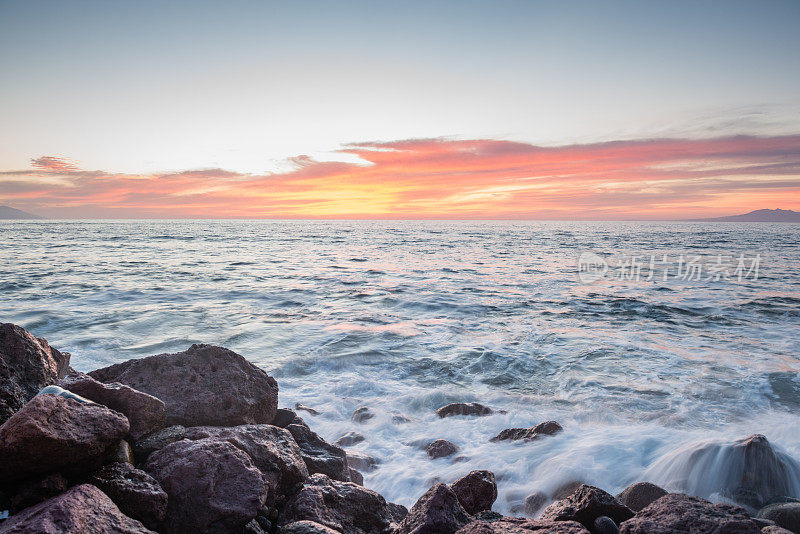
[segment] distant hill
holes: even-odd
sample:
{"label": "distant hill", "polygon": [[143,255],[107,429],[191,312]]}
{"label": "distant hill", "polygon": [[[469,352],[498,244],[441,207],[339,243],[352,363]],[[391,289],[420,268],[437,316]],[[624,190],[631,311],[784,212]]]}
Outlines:
{"label": "distant hill", "polygon": [[0,220],[13,220],[36,219],[43,219],[43,217],[36,215],[14,208],[7,206],[0,206]]}
{"label": "distant hill", "polygon": [[800,223],[800,212],[791,210],[775,209],[759,209],[745,214],[713,218],[695,219],[690,219],[691,221],[714,222],[787,222]]}

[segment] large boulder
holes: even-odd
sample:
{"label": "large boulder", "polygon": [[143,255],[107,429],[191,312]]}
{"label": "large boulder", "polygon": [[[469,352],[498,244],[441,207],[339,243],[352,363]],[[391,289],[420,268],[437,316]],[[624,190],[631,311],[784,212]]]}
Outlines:
{"label": "large boulder", "polygon": [[63,379],[58,382],[59,386],[80,396],[108,407],[123,414],[128,418],[130,425],[130,436],[135,440],[145,435],[156,431],[164,427],[166,423],[166,406],[161,400],[148,394],[119,383],[102,383],[85,374],[72,371]]}
{"label": "large boulder", "polygon": [[110,448],[115,447],[128,432],[129,424],[125,416],[101,405],[83,403],[56,395],[46,394],[36,396],[0,427],[0,480],[11,481],[58,471],[81,473],[99,466]]}
{"label": "large boulder", "polygon": [[1,323],[0,328],[0,426],[45,386],[53,384],[66,375],[69,369],[70,353],[62,353],[50,346],[45,339],[35,337],[21,327],[10,323]]}
{"label": "large boulder", "polygon": [[579,523],[572,521],[547,521],[510,517],[502,517],[493,521],[477,519],[458,530],[456,534],[529,534],[533,532],[539,534],[589,534],[588,530]]}
{"label": "large boulder", "polygon": [[27,509],[0,524],[0,534],[60,534],[69,533],[92,534],[155,534],[138,521],[124,515],[108,496],[95,486],[88,484],[83,484],[72,488],[66,492]]}
{"label": "large boulder", "polygon": [[635,512],[638,512],[656,500],[668,493],[667,491],[660,487],[649,482],[640,482],[629,485],[621,493],[616,496],[617,500]]}
{"label": "large boulder", "polygon": [[150,454],[174,442],[184,439],[186,434],[186,428],[179,425],[167,427],[147,435],[134,442],[132,449],[133,454],[137,464],[142,464],[146,461]]}
{"label": "large boulder", "polygon": [[230,532],[240,528],[256,517],[266,498],[267,488],[260,472],[253,464],[249,456],[229,442],[217,439],[209,438],[195,441],[185,440],[175,442],[151,454],[144,467],[159,483],[168,495],[168,506],[163,530],[169,534],[178,534],[187,532],[202,533],[219,533]]}
{"label": "large boulder", "polygon": [[503,430],[498,434],[489,440],[493,442],[508,440],[521,440],[530,441],[535,440],[547,435],[553,435],[563,431],[562,425],[555,421],[547,421],[530,428],[511,428]]}
{"label": "large boulder", "polygon": [[131,464],[118,462],[105,466],[91,477],[89,482],[102,490],[119,508],[124,514],[141,522],[148,528],[157,530],[166,515],[168,496],[155,479],[145,472],[135,468]]}
{"label": "large boulder", "polygon": [[426,452],[429,457],[433,459],[448,457],[454,455],[459,451],[459,447],[450,441],[443,439],[437,439],[430,443],[426,448]]}
{"label": "large boulder", "polygon": [[471,472],[452,483],[451,487],[456,495],[459,502],[468,514],[473,515],[481,511],[490,510],[497,497],[497,487],[494,474],[490,471],[484,470],[477,470]]}
{"label": "large boulder", "polygon": [[192,345],[187,351],[171,354],[164,354],[128,361],[91,372],[90,376],[102,382],[119,382],[158,398],[167,405],[167,425],[200,426],[233,426],[245,424],[270,424],[275,417],[277,408],[278,388],[277,382],[265,372],[252,364],[240,355],[225,348],[207,345]]}
{"label": "large boulder", "polygon": [[54,473],[41,478],[36,478],[27,480],[20,484],[15,490],[10,502],[11,513],[15,513],[62,493],[68,489],[69,483],[65,477],[59,473]]}
{"label": "large boulder", "polygon": [[349,468],[346,452],[341,448],[327,442],[311,430],[300,419],[300,423],[294,423],[287,425],[286,429],[290,432],[300,449],[302,457],[310,474],[320,473],[326,475],[335,480],[342,481],[350,481]]}
{"label": "large boulder", "polygon": [[761,509],[758,513],[758,518],[770,520],[775,522],[779,526],[796,533],[800,533],[800,503],[794,502],[787,502],[769,505]]}
{"label": "large boulder", "polygon": [[382,534],[391,530],[392,514],[387,503],[383,497],[375,492],[353,483],[336,481],[323,474],[316,474],[311,476],[301,490],[290,499],[279,520],[279,524],[286,525],[299,521],[312,521],[341,532],[351,534]]}
{"label": "large boulder", "polygon": [[437,415],[442,418],[453,416],[483,416],[493,414],[493,409],[478,403],[450,403],[436,410]]}
{"label": "large boulder", "polygon": [[399,524],[393,534],[453,534],[472,520],[471,516],[466,512],[459,502],[456,493],[446,484],[438,483],[432,487],[416,502],[407,515]]}
{"label": "large boulder", "polygon": [[618,501],[615,497],[596,487],[583,484],[567,497],[552,504],[544,510],[540,519],[550,521],[576,521],[591,530],[595,520],[601,516],[607,516],[618,524],[633,517],[634,513],[627,507]]}
{"label": "large boulder", "polygon": [[271,425],[244,425],[235,427],[194,427],[186,429],[185,438],[191,440],[213,438],[227,441],[250,456],[254,464],[261,472],[268,489],[267,505],[283,504],[280,499],[297,491],[309,474],[299,447],[288,431]]}
{"label": "large boulder", "polygon": [[725,504],[715,504],[697,497],[676,493],[663,496],[636,514],[635,517],[622,523],[619,530],[623,534],[671,534],[676,532],[699,533],[755,534],[760,532],[759,528],[750,518],[746,510],[737,506]]}

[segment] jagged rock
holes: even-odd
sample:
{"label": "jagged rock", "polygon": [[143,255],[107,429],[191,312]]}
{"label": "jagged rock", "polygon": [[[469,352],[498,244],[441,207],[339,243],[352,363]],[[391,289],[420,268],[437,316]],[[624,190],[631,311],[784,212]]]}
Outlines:
{"label": "jagged rock", "polygon": [[782,527],[775,525],[770,525],[762,528],[761,531],[762,534],[793,534],[792,531],[786,529]]}
{"label": "jagged rock", "polygon": [[699,533],[758,534],[760,530],[743,508],[725,504],[714,504],[699,498],[683,494],[674,493],[663,496],[636,514],[635,517],[620,524],[620,533],[625,534],[672,534],[676,532]]}
{"label": "jagged rock", "polygon": [[629,485],[620,493],[616,497],[619,501],[635,512],[638,512],[656,500],[668,493],[667,491],[660,487],[649,482],[640,482]]}
{"label": "jagged rock", "polygon": [[126,515],[143,523],[146,527],[154,530],[158,529],[166,514],[168,498],[167,494],[153,477],[127,463],[114,463],[105,466],[90,478],[89,482],[102,490],[119,508]]}
{"label": "jagged rock", "polygon": [[343,533],[354,534],[383,534],[389,530],[392,519],[391,513],[385,499],[375,492],[349,482],[335,481],[323,474],[315,474],[310,477],[302,489],[290,499],[279,521],[280,525],[287,525],[304,520],[316,522]]}
{"label": "jagged rock", "polygon": [[102,382],[119,382],[158,398],[166,404],[168,425],[199,426],[233,426],[237,425],[271,423],[277,412],[278,385],[274,379],[240,355],[225,348],[207,345],[192,345],[187,351],[171,354],[162,354],[145,358],[131,360],[91,372],[90,376]]}
{"label": "jagged rock", "polygon": [[185,438],[186,428],[179,425],[164,428],[148,435],[135,442],[132,448],[134,457],[137,464],[143,464],[152,452],[159,450],[173,442],[179,441]]}
{"label": "jagged rock", "polygon": [[524,513],[528,516],[535,516],[538,511],[546,504],[547,500],[547,496],[542,492],[537,491],[527,496],[524,501]]}
{"label": "jagged rock", "polygon": [[364,482],[363,476],[360,472],[353,468],[349,468],[350,481],[356,484],[363,486]]}
{"label": "jagged rock", "polygon": [[314,409],[304,405],[300,403],[296,403],[295,406],[295,410],[300,411],[305,411],[309,413],[309,414],[313,416],[320,415],[318,411]]}
{"label": "jagged rock", "polygon": [[269,490],[266,503],[270,506],[278,504],[280,499],[295,492],[309,475],[299,447],[288,431],[271,425],[244,425],[235,427],[194,427],[186,429],[185,438],[191,440],[213,438],[227,441],[250,456],[254,464],[261,472]]}
{"label": "jagged rock", "polygon": [[442,418],[453,416],[484,416],[494,413],[492,409],[481,404],[472,402],[474,403],[451,403],[441,407],[435,411],[437,415]]}
{"label": "jagged rock", "polygon": [[460,478],[450,485],[457,497],[459,502],[468,514],[473,515],[482,511],[491,510],[491,508],[497,498],[497,487],[494,474],[490,471],[484,470],[476,470]]}
{"label": "jagged rock", "polygon": [[335,444],[341,447],[345,447],[353,445],[364,441],[365,437],[361,434],[353,431],[346,434],[342,436],[335,441]]}
{"label": "jagged rock", "polygon": [[286,525],[280,530],[280,534],[339,534],[341,533],[328,527],[312,521],[298,521],[290,524]]}
{"label": "jagged rock", "polygon": [[286,427],[300,448],[302,457],[310,474],[321,473],[326,475],[335,480],[344,481],[349,481],[349,468],[346,454],[344,450],[327,442],[303,424],[292,423]]}
{"label": "jagged rock", "polygon": [[111,447],[105,459],[105,463],[112,463],[119,462],[133,464],[135,461],[132,450],[129,443],[122,439],[115,447]]}
{"label": "jagged rock", "polygon": [[268,532],[260,525],[256,519],[253,519],[243,527],[242,526],[241,534],[268,534]]}
{"label": "jagged rock", "polygon": [[353,421],[359,423],[363,423],[373,418],[374,418],[374,413],[367,407],[360,407],[353,412],[352,419]]}
{"label": "jagged rock", "polygon": [[538,439],[543,436],[552,435],[564,431],[560,424],[555,421],[547,421],[530,428],[511,428],[502,430],[499,434],[489,440],[492,442],[507,440],[524,440],[529,441]]}
{"label": "jagged rock", "polygon": [[770,520],[775,522],[779,526],[796,533],[800,532],[800,503],[794,502],[789,502],[785,503],[780,503],[769,505],[759,510],[757,518]]}
{"label": "jagged rock", "polygon": [[377,468],[379,462],[374,458],[365,454],[351,453],[347,455],[347,461],[350,468],[365,472],[370,472]]}
{"label": "jagged rock", "polygon": [[619,534],[619,529],[617,524],[610,518],[606,516],[601,516],[594,520],[593,528],[590,531],[594,534]]}
{"label": "jagged rock", "polygon": [[0,328],[0,426],[43,388],[54,383],[68,373],[70,357],[69,353],[62,353],[50,346],[45,339],[35,337],[21,327],[10,323],[1,323]]}
{"label": "jagged rock", "polygon": [[584,484],[567,497],[548,506],[542,514],[541,519],[551,521],[575,521],[581,523],[586,529],[591,529],[596,519],[601,516],[607,516],[618,524],[632,517],[634,513],[627,507],[618,501],[611,495],[596,487]]}
{"label": "jagged rock", "polygon": [[85,374],[72,371],[63,379],[59,381],[58,385],[74,393],[90,400],[104,405],[123,414],[128,418],[130,425],[130,435],[134,440],[163,428],[166,423],[166,405],[157,398],[120,383],[102,383]]}
{"label": "jagged rock", "polygon": [[155,534],[138,521],[124,515],[107,495],[91,484],[82,484],[25,510],[0,524],[0,534],[58,534],[71,533],[92,534],[96,533],[133,534]]}
{"label": "jagged rock", "polygon": [[580,523],[572,521],[547,521],[510,517],[501,517],[490,521],[477,518],[459,530],[455,534],[529,534],[533,532],[540,534],[590,534]]}
{"label": "jagged rock", "polygon": [[24,509],[37,504],[66,491],[69,486],[67,479],[61,474],[55,473],[40,479],[35,479],[29,480],[21,484],[16,490],[10,502],[10,508],[13,513],[17,513]]}
{"label": "jagged rock", "polygon": [[434,459],[452,456],[459,451],[458,446],[447,440],[442,439],[438,439],[427,445],[426,450],[427,454],[430,458]]}
{"label": "jagged rock", "polygon": [[272,424],[281,428],[286,428],[290,424],[294,423],[298,423],[303,420],[299,418],[294,411],[284,408],[277,409],[275,417]]}
{"label": "jagged rock", "polygon": [[453,534],[471,521],[471,517],[460,504],[454,491],[446,484],[438,483],[432,487],[416,502],[407,515],[399,524],[393,534]]}
{"label": "jagged rock", "polygon": [[114,446],[129,432],[128,420],[123,415],[98,404],[85,404],[56,395],[46,394],[35,397],[0,427],[0,480],[10,481],[60,471],[71,473],[81,473],[92,469],[102,462],[110,447]]}
{"label": "jagged rock", "polygon": [[408,515],[409,511],[405,506],[391,502],[387,502],[388,509],[393,523],[399,523]]}
{"label": "jagged rock", "polygon": [[255,518],[266,499],[267,487],[260,472],[253,464],[248,455],[227,441],[211,438],[194,441],[184,440],[172,443],[151,454],[144,467],[159,483],[168,495],[168,507],[163,530],[169,534],[226,532],[241,528]]}

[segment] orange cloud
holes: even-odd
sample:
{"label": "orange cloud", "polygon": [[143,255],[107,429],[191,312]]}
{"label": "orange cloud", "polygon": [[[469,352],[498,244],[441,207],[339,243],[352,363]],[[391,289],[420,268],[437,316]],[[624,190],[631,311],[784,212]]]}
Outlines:
{"label": "orange cloud", "polygon": [[519,218],[600,219],[636,218],[657,219],[723,215],[765,207],[800,209],[800,135],[773,137],[740,136],[698,140],[676,139],[636,140],[552,147],[498,140],[415,139],[387,142],[356,143],[342,147],[341,152],[357,156],[362,163],[324,162],[301,156],[290,159],[291,171],[256,175],[217,169],[200,169],[171,173],[133,175],[85,170],[64,158],[44,157],[32,160],[33,169],[0,172],[0,202],[51,216],[76,217],[410,218]]}

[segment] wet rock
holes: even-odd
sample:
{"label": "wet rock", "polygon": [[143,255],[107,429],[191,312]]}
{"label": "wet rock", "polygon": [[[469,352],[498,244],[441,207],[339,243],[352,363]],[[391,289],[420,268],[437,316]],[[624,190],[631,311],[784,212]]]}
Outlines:
{"label": "wet rock", "polygon": [[157,530],[166,513],[168,497],[166,493],[152,476],[126,463],[115,463],[105,466],[90,478],[89,482],[102,490],[119,508],[126,515],[141,522],[148,528]]}
{"label": "wet rock", "polygon": [[363,476],[360,472],[353,468],[349,468],[350,481],[356,484],[363,486],[364,482]]}
{"label": "wet rock", "polygon": [[379,461],[373,457],[363,454],[351,453],[347,455],[347,460],[349,467],[364,472],[370,472],[377,468]]}
{"label": "wet rock", "polygon": [[269,534],[254,518],[241,529],[241,534]]}
{"label": "wet rock", "polygon": [[91,372],[90,376],[102,382],[119,382],[158,398],[166,404],[168,425],[199,426],[233,426],[237,425],[271,423],[277,412],[278,385],[274,379],[240,355],[225,348],[208,345],[193,345],[186,351],[173,354],[162,354],[145,358],[131,360]]}
{"label": "wet rock", "polygon": [[21,327],[10,323],[0,323],[0,426],[43,388],[54,383],[68,373],[70,357],[69,353],[62,353],[50,346],[45,339],[35,337]]}
{"label": "wet rock", "polygon": [[800,503],[794,502],[788,502],[786,503],[779,503],[770,505],[763,508],[758,512],[758,518],[770,520],[775,522],[779,526],[796,533],[800,532]]}
{"label": "wet rock", "polygon": [[620,533],[625,534],[671,534],[677,532],[699,533],[704,532],[739,534],[757,534],[761,532],[743,508],[725,504],[715,504],[699,498],[683,494],[674,493],[663,496],[636,514],[635,517],[620,524]]}
{"label": "wet rock", "polygon": [[14,514],[24,509],[37,504],[62,493],[70,486],[67,480],[62,474],[52,474],[40,479],[29,480],[21,484],[16,490],[10,502],[10,509]]}
{"label": "wet rock", "polygon": [[765,527],[772,526],[777,526],[777,524],[773,521],[761,518],[753,517],[751,517],[751,519],[757,526],[763,530]]}
{"label": "wet rock", "polygon": [[439,483],[430,488],[413,506],[406,517],[400,522],[393,534],[453,534],[471,521],[471,517],[460,504],[455,493],[448,485]]}
{"label": "wet rock", "polygon": [[573,481],[568,481],[561,484],[553,491],[552,498],[556,500],[560,500],[566,498],[577,490],[584,482],[576,480],[571,480]]}
{"label": "wet rock", "polygon": [[286,427],[300,448],[302,457],[310,474],[321,473],[326,475],[335,480],[344,481],[349,481],[349,468],[345,451],[338,447],[327,442],[315,433],[309,429],[307,425],[292,423]]}
{"label": "wet rock", "polygon": [[766,526],[761,529],[761,534],[792,534],[792,531],[786,529],[782,527],[775,525]]}
{"label": "wet rock", "polygon": [[800,502],[800,499],[792,497],[786,496],[777,496],[768,500],[763,506],[767,506],[773,504],[792,502]]}
{"label": "wet rock", "polygon": [[191,440],[211,438],[227,441],[249,455],[254,464],[261,472],[269,490],[266,504],[270,506],[281,504],[280,499],[295,492],[309,475],[299,447],[288,430],[270,425],[244,425],[235,427],[194,427],[186,429],[185,438]]}
{"label": "wet rock", "polygon": [[560,521],[556,522],[510,517],[501,517],[490,521],[478,518],[456,532],[459,534],[529,534],[533,532],[540,534],[590,534],[580,523],[572,521]]}
{"label": "wet rock", "polygon": [[616,497],[620,502],[635,512],[638,512],[659,498],[669,493],[660,487],[649,482],[639,482],[630,485],[621,492]]}
{"label": "wet rock", "polygon": [[385,499],[375,492],[352,483],[336,481],[323,474],[315,474],[310,477],[302,489],[290,499],[279,521],[280,525],[288,525],[303,520],[316,522],[339,532],[351,534],[381,534],[390,530],[391,514]]}
{"label": "wet rock", "polygon": [[341,533],[328,527],[312,521],[297,521],[284,526],[280,531],[280,534],[339,534]]}
{"label": "wet rock", "polygon": [[460,478],[451,484],[451,488],[456,495],[459,502],[468,514],[473,515],[481,511],[490,510],[492,506],[497,498],[497,487],[494,474],[490,471],[484,470],[476,470]]}
{"label": "wet rock", "polygon": [[431,443],[426,447],[426,451],[429,457],[433,459],[448,457],[456,454],[459,450],[458,446],[447,440],[441,439],[437,439]]}
{"label": "wet rock", "polygon": [[351,418],[354,422],[363,423],[373,418],[374,418],[374,413],[367,407],[361,407],[355,410]]}
{"label": "wet rock", "polygon": [[145,435],[163,428],[166,423],[166,405],[157,398],[120,383],[114,383],[104,384],[85,374],[72,371],[63,379],[59,381],[58,385],[74,393],[90,400],[104,405],[123,414],[128,418],[130,425],[130,435],[135,440]]}
{"label": "wet rock", "polygon": [[610,518],[606,516],[599,516],[594,522],[593,527],[591,530],[592,534],[619,534],[619,529],[616,523]]}
{"label": "wet rock", "polygon": [[24,534],[103,533],[126,534],[155,534],[138,521],[124,515],[108,496],[92,484],[84,484],[74,487],[63,493],[27,509],[0,524],[0,533],[5,534]]}
{"label": "wet rock", "polygon": [[408,515],[409,511],[405,506],[395,503],[387,502],[388,509],[393,523],[399,523]]}
{"label": "wet rock", "polygon": [[277,409],[275,417],[272,424],[281,428],[286,428],[290,424],[294,423],[298,423],[302,420],[297,416],[295,412],[289,409],[283,408]]}
{"label": "wet rock", "polygon": [[530,516],[535,516],[538,511],[546,504],[547,500],[547,496],[542,492],[537,491],[529,495],[525,498],[524,505],[524,511],[525,515]]}
{"label": "wet rock", "polygon": [[502,430],[499,434],[490,439],[491,442],[510,440],[524,440],[528,441],[535,440],[547,435],[553,435],[564,430],[560,424],[555,421],[547,421],[530,428],[511,428]]}
{"label": "wet rock", "polygon": [[353,445],[364,441],[365,437],[361,434],[357,432],[352,431],[342,436],[335,441],[335,444],[341,447],[345,447]]}
{"label": "wet rock", "polygon": [[229,442],[218,439],[207,438],[194,441],[184,440],[173,443],[151,454],[145,468],[159,483],[168,495],[168,509],[163,525],[165,532],[178,534],[188,532],[204,533],[233,531],[241,528],[256,516],[266,499],[267,487],[260,472],[253,464],[249,456]]}
{"label": "wet rock", "polygon": [[186,428],[179,425],[175,425],[159,430],[140,439],[135,442],[132,448],[135,461],[138,465],[145,462],[151,453],[161,449],[171,443],[184,439],[186,432]]}
{"label": "wet rock", "polygon": [[580,523],[588,529],[591,529],[596,519],[601,516],[607,516],[618,524],[632,517],[634,513],[627,507],[618,501],[611,495],[596,487],[584,484],[567,497],[552,504],[546,508],[541,517],[542,520],[559,521],[575,521]]}
{"label": "wet rock", "polygon": [[450,403],[436,410],[437,415],[442,418],[453,416],[483,416],[493,414],[493,409],[478,403]]}
{"label": "wet rock", "polygon": [[393,414],[391,420],[392,424],[399,425],[406,424],[412,422],[412,420],[408,417],[404,415],[398,414]]}
{"label": "wet rock", "polygon": [[60,471],[67,473],[81,473],[100,465],[110,447],[114,446],[129,432],[128,420],[122,415],[98,404],[85,404],[55,395],[38,395],[10,418],[0,428],[0,480],[10,481]]}
{"label": "wet rock", "polygon": [[104,463],[112,463],[119,462],[132,464],[135,462],[131,448],[128,442],[122,439],[116,446],[110,448],[106,456]]}
{"label": "wet rock", "polygon": [[315,416],[319,415],[319,412],[316,410],[300,403],[296,403],[295,406],[295,410],[300,411],[305,411],[309,413],[310,415]]}

